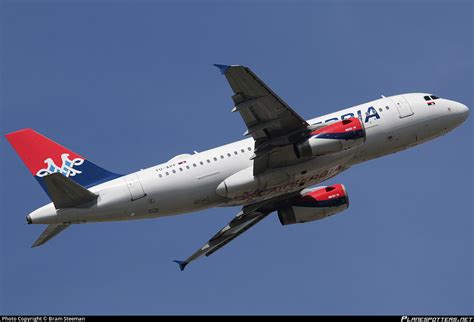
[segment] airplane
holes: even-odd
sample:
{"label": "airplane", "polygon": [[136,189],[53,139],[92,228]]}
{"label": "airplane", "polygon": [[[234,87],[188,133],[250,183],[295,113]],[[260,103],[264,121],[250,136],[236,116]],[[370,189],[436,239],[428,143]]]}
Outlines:
{"label": "airplane", "polygon": [[341,212],[349,207],[348,191],[343,184],[314,186],[333,177],[359,163],[407,149],[445,134],[457,127],[467,119],[470,110],[463,104],[427,93],[410,93],[381,98],[333,113],[308,120],[304,120],[250,69],[240,65],[216,65],[227,80],[233,92],[233,112],[238,112],[246,125],[245,139],[205,151],[178,155],[164,163],[126,175],[110,172],[31,129],[22,129],[5,136],[52,201],[26,216],[27,223],[49,225],[31,247],[36,247],[45,243],[73,224],[155,218],[192,212],[212,207],[242,206],[237,215],[205,244],[185,260],[176,262],[182,271],[191,262],[203,255],[209,256],[275,211],[282,226],[319,220]]}

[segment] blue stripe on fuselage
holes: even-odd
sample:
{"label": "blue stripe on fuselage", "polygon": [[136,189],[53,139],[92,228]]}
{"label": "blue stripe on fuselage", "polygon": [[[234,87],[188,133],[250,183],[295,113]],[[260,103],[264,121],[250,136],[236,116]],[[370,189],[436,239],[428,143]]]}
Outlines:
{"label": "blue stripe on fuselage", "polygon": [[[380,116],[376,109],[372,106],[371,106],[369,107],[368,107],[366,112],[365,114],[365,118],[362,117],[362,113],[361,110],[357,110],[357,116],[360,120],[364,120],[364,123],[366,123],[372,118],[380,119]],[[352,113],[347,113],[340,116],[341,117],[336,117],[330,118],[324,121],[325,124],[326,123],[334,121],[342,120],[350,118],[355,117],[354,113],[350,112]],[[313,125],[321,124],[324,122],[323,121],[319,121],[321,122],[313,123]]]}
{"label": "blue stripe on fuselage", "polygon": [[358,131],[353,131],[338,133],[322,133],[312,136],[312,138],[335,139],[342,140],[350,140],[359,139],[364,137],[364,131],[362,130],[356,130]]}

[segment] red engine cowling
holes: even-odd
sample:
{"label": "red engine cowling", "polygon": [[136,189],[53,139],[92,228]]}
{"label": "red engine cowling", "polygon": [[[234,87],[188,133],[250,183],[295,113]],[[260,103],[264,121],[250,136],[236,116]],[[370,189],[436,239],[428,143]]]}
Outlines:
{"label": "red engine cowling", "polygon": [[312,132],[311,133],[308,139],[301,143],[296,145],[296,150],[300,157],[309,157],[334,153],[353,148],[365,142],[366,136],[365,129],[362,121],[358,118],[349,118],[331,124],[318,129]]}
{"label": "red engine cowling", "polygon": [[333,215],[348,208],[349,204],[349,200],[344,185],[340,184],[326,187],[318,187],[302,193],[302,195],[291,200],[289,205],[278,209],[278,216],[282,225],[286,225],[317,220]]}

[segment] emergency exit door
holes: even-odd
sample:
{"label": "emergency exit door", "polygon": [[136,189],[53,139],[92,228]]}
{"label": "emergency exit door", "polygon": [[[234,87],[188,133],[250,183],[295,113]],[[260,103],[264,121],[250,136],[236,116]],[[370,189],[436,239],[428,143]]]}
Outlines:
{"label": "emergency exit door", "polygon": [[412,108],[409,103],[403,95],[399,95],[391,98],[398,111],[400,119],[401,118],[402,118],[410,116],[414,114],[414,112]]}
{"label": "emergency exit door", "polygon": [[131,195],[131,200],[133,201],[141,198],[145,196],[146,195],[139,179],[137,175],[138,174],[133,174],[125,176],[125,180],[127,184],[127,186]]}

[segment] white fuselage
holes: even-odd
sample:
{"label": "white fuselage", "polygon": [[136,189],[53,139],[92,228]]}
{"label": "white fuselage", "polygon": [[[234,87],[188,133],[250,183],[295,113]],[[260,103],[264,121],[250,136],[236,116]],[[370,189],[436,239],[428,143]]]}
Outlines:
{"label": "white fuselage", "polygon": [[[38,209],[29,215],[33,223],[45,224],[58,223],[78,223],[153,218],[191,212],[211,207],[244,205],[275,197],[281,194],[300,190],[306,187],[317,184],[340,173],[355,164],[409,148],[449,132],[464,121],[469,113],[467,107],[457,102],[444,99],[436,99],[434,105],[428,105],[423,97],[429,94],[413,93],[383,98],[309,120],[308,124],[324,123],[351,117],[358,117],[364,122],[366,133],[366,141],[358,147],[338,153],[315,157],[307,161],[290,166],[272,169],[254,178],[252,172],[254,140],[250,138],[191,155],[187,154],[178,156],[165,163],[112,180],[90,188],[91,191],[99,195],[96,205],[86,208],[70,208],[56,210],[52,203]],[[252,181],[247,190],[231,197],[225,197],[217,191],[220,183],[235,174],[237,179],[250,177]]]}

